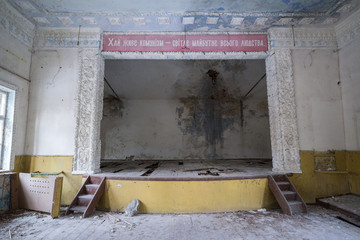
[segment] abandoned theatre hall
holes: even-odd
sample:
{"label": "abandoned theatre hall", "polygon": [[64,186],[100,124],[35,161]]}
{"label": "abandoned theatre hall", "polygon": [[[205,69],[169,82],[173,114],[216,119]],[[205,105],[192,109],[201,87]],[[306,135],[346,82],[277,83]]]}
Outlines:
{"label": "abandoned theatre hall", "polygon": [[360,0],[136,0],[0,0],[0,239],[287,239],[360,239]]}

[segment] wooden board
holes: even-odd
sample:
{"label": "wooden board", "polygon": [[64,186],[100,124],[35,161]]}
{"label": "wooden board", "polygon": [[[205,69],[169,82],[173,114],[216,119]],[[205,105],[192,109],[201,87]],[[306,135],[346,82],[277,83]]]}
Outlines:
{"label": "wooden board", "polygon": [[60,207],[62,186],[62,177],[52,176],[33,176],[27,173],[19,173],[19,207],[26,209],[33,210],[50,213],[53,218],[57,217],[60,211]]}

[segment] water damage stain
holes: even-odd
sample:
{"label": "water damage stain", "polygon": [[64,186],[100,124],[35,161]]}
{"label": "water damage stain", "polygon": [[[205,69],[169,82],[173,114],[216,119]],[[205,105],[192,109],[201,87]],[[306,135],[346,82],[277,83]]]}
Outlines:
{"label": "water damage stain", "polygon": [[123,116],[124,104],[122,100],[118,98],[111,95],[109,95],[103,99],[103,116],[108,117],[117,117],[121,118]]}
{"label": "water damage stain", "polygon": [[195,141],[201,138],[205,138],[207,149],[205,157],[209,159],[217,159],[217,147],[223,148],[223,135],[225,131],[229,129],[235,124],[240,122],[240,98],[228,93],[228,89],[225,85],[220,73],[213,69],[209,69],[206,73],[201,81],[201,86],[198,95],[180,98],[180,102],[181,106],[176,108],[178,125],[184,135],[191,135]]}

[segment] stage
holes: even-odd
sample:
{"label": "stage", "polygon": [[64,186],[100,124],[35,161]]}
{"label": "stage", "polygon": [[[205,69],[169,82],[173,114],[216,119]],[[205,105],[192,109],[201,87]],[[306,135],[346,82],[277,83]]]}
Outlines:
{"label": "stage", "polygon": [[265,178],[269,175],[273,175],[271,160],[267,159],[263,160],[259,159],[249,159],[247,160],[220,160],[212,161],[186,160],[178,161],[170,160],[166,161],[154,160],[130,161],[132,160],[102,161],[101,164],[101,172],[96,174],[97,175],[107,176],[107,179],[147,181],[189,181],[224,180],[247,179],[261,178]]}
{"label": "stage", "polygon": [[[268,186],[268,176],[277,174],[272,171],[272,160],[249,159],[245,160],[192,161],[188,160],[178,161],[159,161],[151,160],[135,161],[130,160],[122,161],[102,161],[101,172],[93,175],[106,177],[106,183],[105,192],[98,205],[99,210],[123,211],[133,199],[138,199],[140,203],[139,211],[145,213],[196,213],[219,212],[257,209],[266,208],[273,208],[278,206]],[[83,175],[84,180],[88,175]]]}

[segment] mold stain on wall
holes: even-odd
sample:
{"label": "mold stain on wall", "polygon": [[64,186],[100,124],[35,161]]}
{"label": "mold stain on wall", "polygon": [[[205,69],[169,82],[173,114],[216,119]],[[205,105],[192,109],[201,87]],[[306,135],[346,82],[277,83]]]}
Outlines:
{"label": "mold stain on wall", "polygon": [[115,97],[111,95],[108,95],[104,97],[103,102],[103,116],[106,117],[113,117],[122,118],[123,114],[124,107],[124,103],[122,99],[120,98]]}
{"label": "mold stain on wall", "polygon": [[194,145],[198,145],[201,138],[205,138],[205,147],[206,145],[205,157],[209,159],[216,159],[220,157],[217,153],[218,147],[223,148],[223,133],[235,124],[239,124],[241,119],[242,100],[234,95],[229,93],[228,87],[224,85],[224,82],[220,73],[214,69],[209,69],[204,75],[198,95],[193,95],[188,97],[180,98],[180,106],[176,108],[178,125],[184,135],[190,135],[192,136],[191,140]]}
{"label": "mold stain on wall", "polygon": [[138,160],[175,160],[179,159],[206,160],[265,158],[271,158],[270,138],[267,105],[266,82],[262,81],[248,96],[244,97],[264,73],[264,62],[259,60],[186,60],[178,61],[168,60],[164,61],[156,60],[126,60],[117,62],[113,61],[108,63],[105,74],[111,88],[106,85],[104,90],[103,117],[101,127],[101,153],[102,159],[126,159],[129,155]]}

